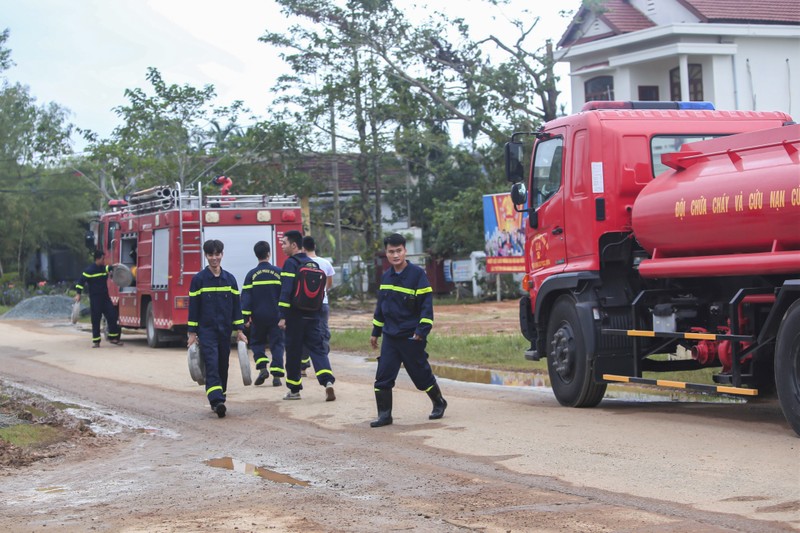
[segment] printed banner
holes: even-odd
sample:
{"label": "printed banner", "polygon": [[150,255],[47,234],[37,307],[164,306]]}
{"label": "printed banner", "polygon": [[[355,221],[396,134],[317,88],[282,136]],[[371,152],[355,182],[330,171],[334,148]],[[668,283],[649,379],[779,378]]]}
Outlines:
{"label": "printed banner", "polygon": [[509,193],[483,195],[484,224],[486,247],[486,272],[491,273],[508,273],[525,272],[524,250],[525,246],[525,225],[527,221],[527,213],[520,213],[515,210]]}

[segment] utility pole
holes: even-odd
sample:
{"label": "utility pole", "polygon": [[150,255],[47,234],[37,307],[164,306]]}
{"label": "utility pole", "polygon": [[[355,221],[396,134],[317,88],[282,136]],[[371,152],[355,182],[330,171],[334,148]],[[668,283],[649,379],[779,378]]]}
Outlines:
{"label": "utility pole", "polygon": [[331,96],[330,113],[331,145],[332,159],[331,168],[333,184],[334,214],[335,246],[335,262],[340,268],[343,264],[341,224],[340,213],[339,183],[338,164],[336,145],[335,114],[335,106],[333,98]]}

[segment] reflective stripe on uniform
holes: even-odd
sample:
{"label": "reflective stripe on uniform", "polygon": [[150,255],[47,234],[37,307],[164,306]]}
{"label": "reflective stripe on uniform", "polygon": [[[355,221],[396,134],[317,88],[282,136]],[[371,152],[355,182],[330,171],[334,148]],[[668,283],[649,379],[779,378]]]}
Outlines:
{"label": "reflective stripe on uniform", "polygon": [[197,291],[193,292],[189,292],[189,297],[194,297],[199,295],[204,292],[230,292],[235,295],[239,295],[240,294],[238,290],[234,290],[231,286],[223,286],[221,287],[206,287],[202,288]]}
{"label": "reflective stripe on uniform", "polygon": [[432,293],[432,288],[430,287],[421,288],[416,290],[394,285],[386,284],[381,284],[378,290],[390,290],[402,293],[416,296],[428,293]]}

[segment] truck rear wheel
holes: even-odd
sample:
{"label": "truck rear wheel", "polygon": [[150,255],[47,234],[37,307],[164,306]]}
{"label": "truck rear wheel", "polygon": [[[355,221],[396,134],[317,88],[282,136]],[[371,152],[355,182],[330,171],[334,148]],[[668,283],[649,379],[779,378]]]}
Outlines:
{"label": "truck rear wheel", "polygon": [[781,407],[784,415],[795,432],[800,436],[800,299],[790,306],[785,315],[778,332],[776,340],[775,359],[775,383]]}
{"label": "truck rear wheel", "polygon": [[556,398],[561,405],[573,407],[593,407],[600,403],[606,391],[606,384],[594,383],[585,348],[586,343],[582,333],[574,298],[566,295],[558,298],[550,313],[547,332],[547,359],[550,381]]}
{"label": "truck rear wheel", "polygon": [[157,348],[164,347],[167,343],[164,338],[164,334],[160,330],[156,328],[154,314],[153,306],[152,302],[149,302],[147,307],[146,316],[146,328],[147,344],[152,348]]}

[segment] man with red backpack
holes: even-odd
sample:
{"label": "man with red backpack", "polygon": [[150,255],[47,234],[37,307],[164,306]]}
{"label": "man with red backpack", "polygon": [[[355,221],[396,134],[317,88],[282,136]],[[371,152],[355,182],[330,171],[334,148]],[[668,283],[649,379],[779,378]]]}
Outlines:
{"label": "man with red backpack", "polygon": [[286,384],[289,389],[284,400],[299,400],[302,388],[301,363],[304,351],[311,356],[319,384],[325,387],[326,401],[335,401],[335,395],[333,385],[335,381],[328,356],[324,350],[320,327],[322,301],[327,277],[315,262],[303,252],[302,245],[303,235],[298,231],[292,230],[284,233],[281,239],[282,250],[288,257],[283,265],[281,273],[281,292],[279,300],[279,327],[285,331],[286,375]]}

